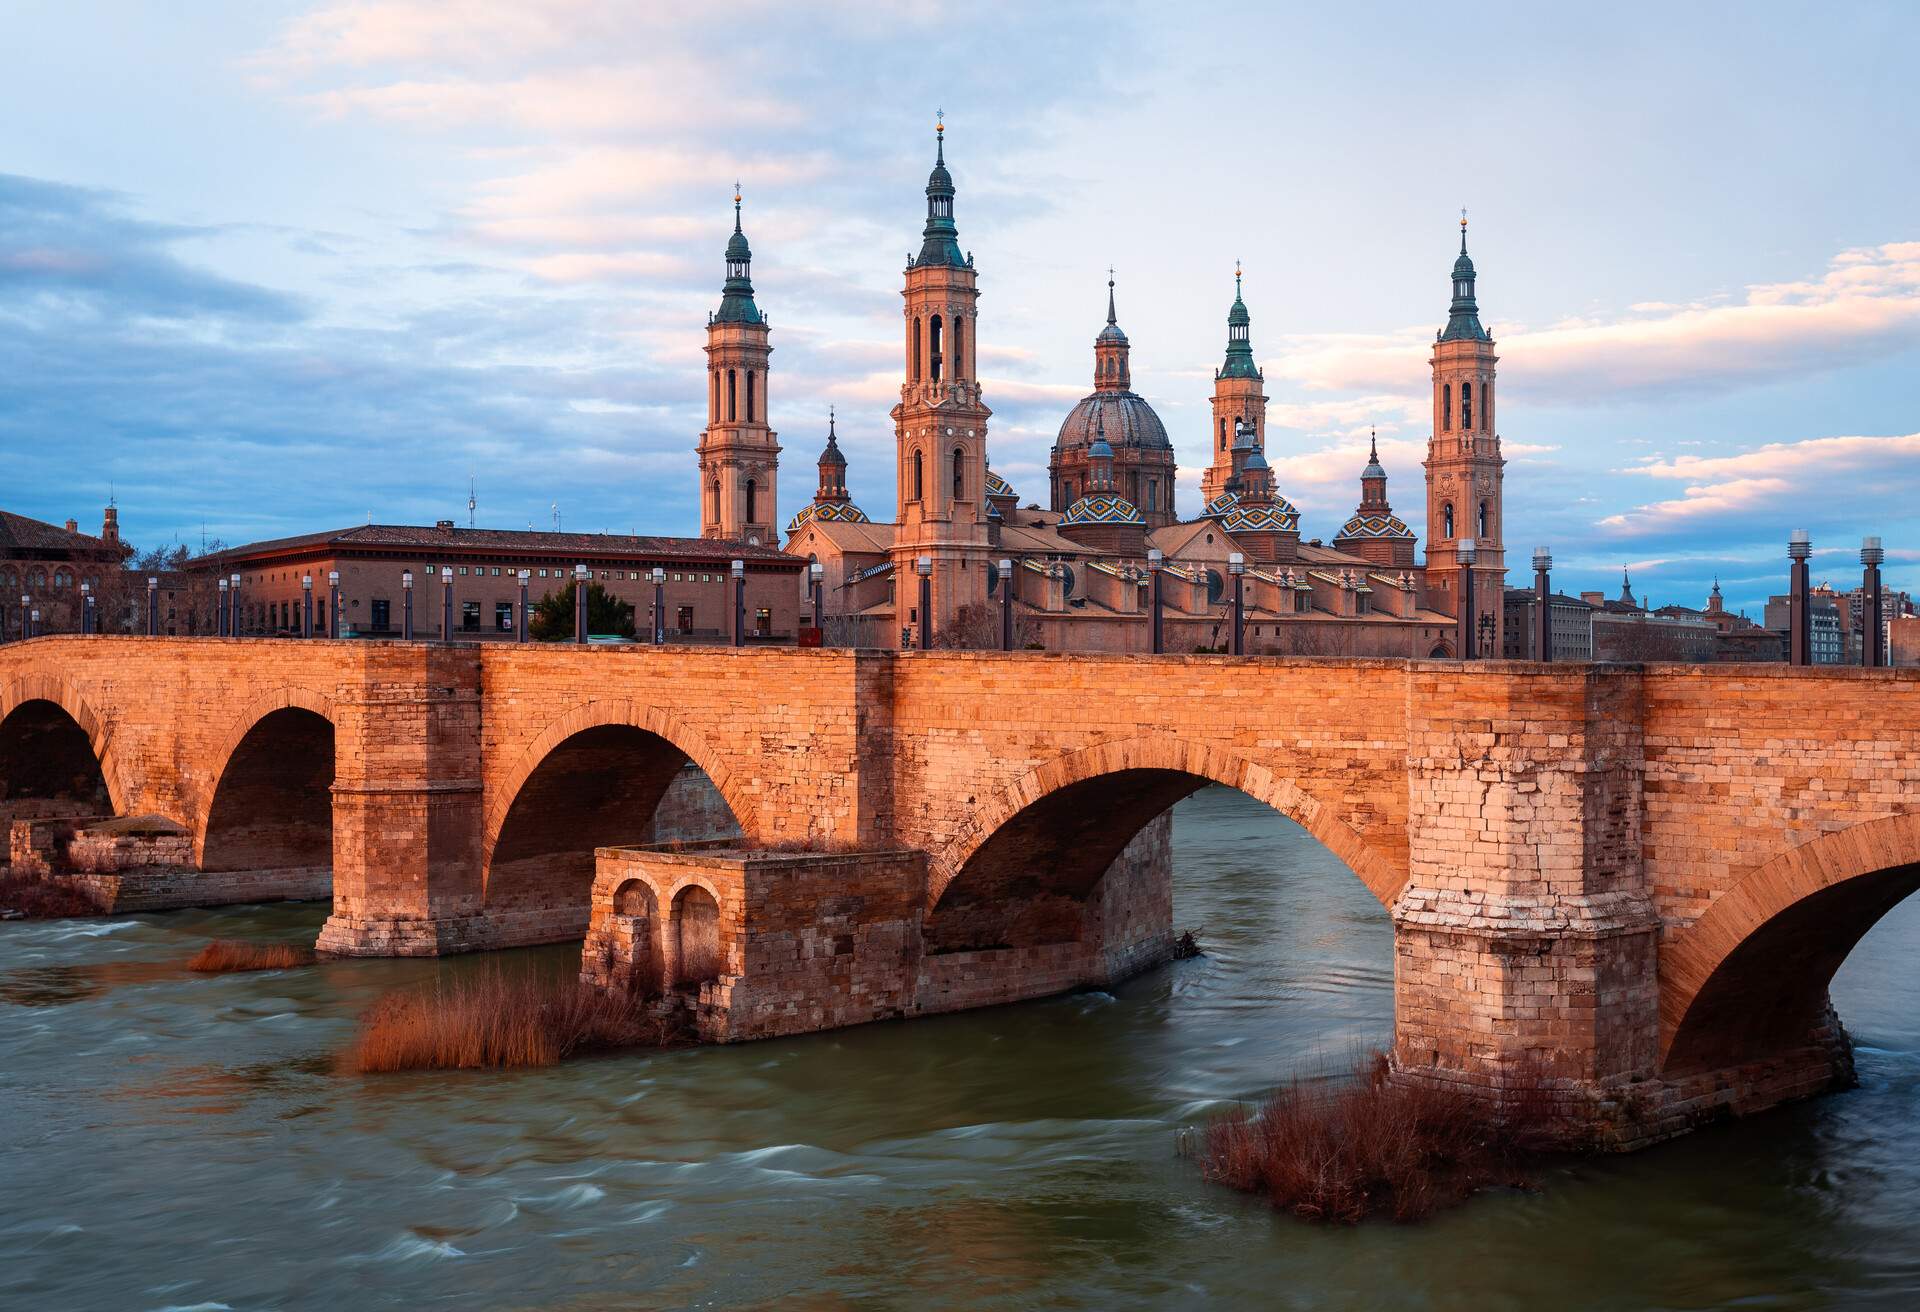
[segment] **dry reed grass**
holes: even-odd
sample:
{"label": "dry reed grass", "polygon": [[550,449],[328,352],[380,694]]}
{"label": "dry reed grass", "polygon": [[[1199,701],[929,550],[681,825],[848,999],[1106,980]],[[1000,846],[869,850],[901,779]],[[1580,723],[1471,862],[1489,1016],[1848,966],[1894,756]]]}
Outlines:
{"label": "dry reed grass", "polygon": [[86,893],[67,885],[9,874],[0,876],[0,910],[11,914],[7,918],[48,919],[100,915],[100,908]]}
{"label": "dry reed grass", "polygon": [[1491,1184],[1523,1184],[1512,1130],[1497,1128],[1477,1105],[1456,1094],[1426,1086],[1405,1086],[1389,1082],[1387,1058],[1377,1053],[1359,1063],[1354,1080],[1331,1086],[1310,1086],[1297,1082],[1274,1093],[1256,1117],[1238,1109],[1207,1126],[1201,1148],[1202,1171],[1209,1179],[1267,1197],[1274,1206],[1311,1220],[1349,1225],[1382,1213],[1402,1222],[1418,1220]]}
{"label": "dry reed grass", "polygon": [[363,1017],[360,1035],[342,1062],[347,1070],[362,1073],[548,1066],[586,1050],[662,1045],[670,1037],[667,1026],[637,998],[602,991],[574,980],[540,978],[528,973],[509,974],[497,967],[436,983],[432,988],[395,990],[381,997]]}
{"label": "dry reed grass", "polygon": [[233,940],[214,940],[202,948],[186,965],[186,970],[202,973],[224,973],[294,968],[313,964],[318,957],[311,947],[283,944],[257,944]]}

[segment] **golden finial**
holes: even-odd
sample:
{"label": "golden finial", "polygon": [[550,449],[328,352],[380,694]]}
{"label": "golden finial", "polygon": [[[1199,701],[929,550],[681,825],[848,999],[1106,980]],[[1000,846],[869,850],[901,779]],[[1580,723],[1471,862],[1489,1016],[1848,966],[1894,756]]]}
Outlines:
{"label": "golden finial", "polygon": [[736,179],[735,190],[735,198],[736,205],[740,204],[742,200],[742,184]]}
{"label": "golden finial", "polygon": [[944,113],[943,109],[936,109],[936,134],[943,134],[944,130]]}

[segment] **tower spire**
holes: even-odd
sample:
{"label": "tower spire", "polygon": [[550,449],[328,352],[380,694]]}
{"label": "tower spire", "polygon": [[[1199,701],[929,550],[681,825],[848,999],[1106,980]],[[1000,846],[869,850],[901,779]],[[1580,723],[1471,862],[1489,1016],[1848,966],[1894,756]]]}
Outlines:
{"label": "tower spire", "polygon": [[954,212],[955,187],[944,161],[944,111],[937,111],[936,128],[936,164],[930,174],[926,189],[927,205],[927,220],[923,233],[923,247],[912,265],[964,266],[966,262],[958,246]]}
{"label": "tower spire", "polygon": [[734,199],[735,227],[724,252],[728,275],[723,285],[723,299],[714,319],[718,322],[760,323],[762,319],[754,299],[750,274],[751,250],[742,228],[742,185],[736,180]]}
{"label": "tower spire", "polygon": [[1463,206],[1460,220],[1461,240],[1460,251],[1452,270],[1453,295],[1447,324],[1437,338],[1441,341],[1464,340],[1487,341],[1492,340],[1478,320],[1475,292],[1476,273],[1466,246],[1467,212]]}
{"label": "tower spire", "polygon": [[1229,334],[1224,363],[1218,376],[1257,378],[1261,375],[1254,362],[1250,341],[1250,316],[1242,296],[1242,267],[1237,259],[1235,265],[1235,298],[1229,314]]}
{"label": "tower spire", "polygon": [[1107,324],[1111,326],[1117,326],[1114,296],[1114,269],[1110,265],[1108,282],[1109,292],[1109,306],[1107,318]]}

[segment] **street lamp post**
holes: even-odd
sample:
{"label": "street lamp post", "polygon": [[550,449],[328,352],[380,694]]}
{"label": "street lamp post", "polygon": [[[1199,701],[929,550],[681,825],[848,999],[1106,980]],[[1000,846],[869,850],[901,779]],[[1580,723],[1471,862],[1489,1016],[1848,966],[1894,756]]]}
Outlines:
{"label": "street lamp post", "polygon": [[1788,554],[1792,563],[1790,573],[1790,663],[1798,667],[1812,664],[1810,645],[1810,582],[1808,561],[1811,551],[1810,538],[1807,530],[1794,530],[1790,535]]}
{"label": "street lamp post", "polygon": [[28,621],[27,636],[32,637],[39,631],[40,623],[40,610],[35,606],[30,612]]}
{"label": "street lamp post", "polygon": [[20,598],[20,633],[23,640],[32,636],[30,628],[31,600],[30,595],[23,593]]}
{"label": "street lamp post", "polygon": [[341,636],[340,611],[341,604],[340,587],[340,576],[337,570],[330,570],[328,575],[329,585],[328,620],[328,637],[335,640]]}
{"label": "street lamp post", "polygon": [[1003,558],[997,564],[1001,595],[1001,651],[1011,651],[1013,646],[1013,588],[1014,564],[1011,559]]}
{"label": "street lamp post", "polygon": [[229,605],[231,620],[232,636],[240,636],[242,615],[240,586],[242,577],[237,571],[230,574]]}
{"label": "street lamp post", "polygon": [[1536,547],[1532,562],[1535,570],[1536,604],[1535,624],[1536,628],[1535,655],[1538,660],[1548,662],[1553,661],[1550,620],[1550,572],[1553,562],[1547,546]]}
{"label": "street lamp post", "polygon": [[522,645],[529,641],[528,602],[530,570],[524,568],[517,571],[518,589],[518,604],[516,634],[516,641]]}
{"label": "street lamp post", "polygon": [[916,566],[919,582],[919,646],[921,650],[930,650],[932,642],[931,581],[933,562],[931,556],[922,555],[917,558]]}
{"label": "street lamp post", "polygon": [[654,591],[653,616],[653,642],[655,646],[664,645],[665,635],[664,610],[664,586],[666,579],[666,571],[661,567],[655,566],[650,573]]}
{"label": "street lamp post", "polygon": [[812,612],[812,625],[817,635],[823,624],[823,584],[824,566],[818,561],[810,562],[809,571]]}
{"label": "street lamp post", "polygon": [[[217,580],[217,616],[216,628],[218,636],[224,637],[229,636],[230,617],[229,612],[229,583],[224,575]],[[83,595],[87,590],[87,584],[82,584]]]}
{"label": "street lamp post", "polygon": [[1863,538],[1860,556],[1863,567],[1863,622],[1865,630],[1862,647],[1863,664],[1874,668],[1883,664],[1882,594],[1881,565],[1884,559],[1882,539],[1876,535]]}
{"label": "street lamp post", "polygon": [[1147,554],[1150,576],[1150,601],[1151,615],[1150,619],[1151,651],[1157,654],[1164,652],[1162,571],[1164,566],[1163,551],[1152,547]]}
{"label": "street lamp post", "polygon": [[413,609],[413,600],[414,576],[412,570],[403,570],[402,577],[403,599],[403,640],[410,642],[414,639]]}
{"label": "street lamp post", "polygon": [[1456,543],[1456,558],[1463,567],[1460,601],[1457,620],[1457,640],[1461,660],[1471,660],[1477,657],[1475,645],[1476,636],[1475,621],[1474,571],[1472,567],[1477,555],[1477,545],[1474,539],[1464,537]]}
{"label": "street lamp post", "polygon": [[1244,587],[1245,559],[1243,553],[1235,552],[1229,554],[1228,567],[1232,582],[1232,616],[1231,653],[1236,656],[1244,655]]}
{"label": "street lamp post", "polygon": [[442,565],[441,576],[443,607],[443,623],[442,642],[450,645],[453,641],[453,614],[454,608],[453,585],[453,567]]}
{"label": "street lamp post", "polygon": [[745,560],[731,560],[730,569],[734,592],[733,619],[733,646],[740,647],[744,645],[745,603]]}
{"label": "street lamp post", "polygon": [[577,644],[586,645],[588,636],[587,589],[591,572],[585,564],[577,564],[574,568],[575,598],[575,639]]}
{"label": "street lamp post", "polygon": [[148,576],[148,613],[147,628],[148,636],[158,636],[158,579],[154,576]]}
{"label": "street lamp post", "polygon": [[[91,634],[95,632],[94,599],[90,582],[82,582],[80,586],[82,597],[82,613],[81,630],[82,634]],[[221,579],[221,584],[224,602],[225,579]]]}
{"label": "street lamp post", "polygon": [[301,638],[306,639],[312,638],[314,633],[314,611],[313,580],[311,575],[302,575],[303,601],[301,627]]}

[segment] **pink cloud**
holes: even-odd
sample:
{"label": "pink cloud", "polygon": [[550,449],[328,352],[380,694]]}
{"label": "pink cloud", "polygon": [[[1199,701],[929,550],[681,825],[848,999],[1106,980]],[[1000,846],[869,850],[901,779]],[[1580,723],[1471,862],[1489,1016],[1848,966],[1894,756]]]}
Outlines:
{"label": "pink cloud", "polygon": [[1599,526],[1630,534],[1653,533],[1710,518],[1761,513],[1784,514],[1801,506],[1812,492],[1848,484],[1868,486],[1876,499],[1920,494],[1920,433],[1897,436],[1837,436],[1766,445],[1728,456],[1655,458],[1616,472],[1684,483],[1679,496],[1658,501],[1600,519]]}

